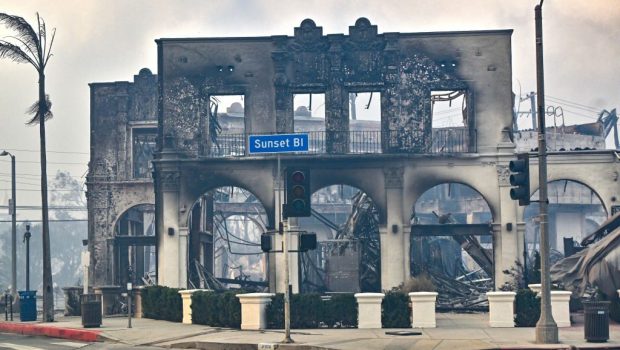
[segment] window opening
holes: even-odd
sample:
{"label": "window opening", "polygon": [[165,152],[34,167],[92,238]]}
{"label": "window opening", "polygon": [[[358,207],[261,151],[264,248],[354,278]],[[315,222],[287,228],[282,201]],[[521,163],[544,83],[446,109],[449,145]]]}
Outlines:
{"label": "window opening", "polygon": [[432,134],[432,153],[451,152],[462,152],[468,150],[469,140],[468,120],[467,90],[440,90],[431,92],[431,112]]}
{"label": "window opening", "polygon": [[309,151],[313,153],[321,153],[325,151],[325,93],[314,93],[310,94],[304,93],[299,94],[293,94],[294,122],[294,131],[297,133],[309,133]]}
{"label": "window opening", "polygon": [[152,175],[152,163],[153,155],[156,150],[157,128],[134,128],[132,131],[132,135],[133,139],[132,144],[133,178],[150,178]]}
{"label": "window opening", "polygon": [[381,153],[381,92],[351,92],[349,95],[349,149],[350,153]]}
{"label": "window opening", "polygon": [[209,131],[211,146],[211,154],[215,156],[232,156],[245,154],[245,120],[244,95],[211,95],[209,102]]}

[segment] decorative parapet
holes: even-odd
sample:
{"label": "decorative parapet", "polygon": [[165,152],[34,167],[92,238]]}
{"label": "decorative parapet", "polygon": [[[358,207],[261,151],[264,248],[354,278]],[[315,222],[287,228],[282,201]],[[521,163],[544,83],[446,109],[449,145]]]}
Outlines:
{"label": "decorative parapet", "polygon": [[514,302],[516,294],[515,292],[501,291],[486,293],[489,303],[489,323],[490,327],[514,327]]}
{"label": "decorative parapet", "polygon": [[436,319],[435,306],[438,293],[436,292],[413,292],[408,294],[412,305],[412,328],[436,328]]}
{"label": "decorative parapet", "polygon": [[250,293],[246,294],[240,294],[236,295],[241,304],[241,330],[262,330],[267,328],[267,320],[266,309],[267,305],[271,303],[272,297],[276,294],[270,293]]}
{"label": "decorative parapet", "polygon": [[382,293],[356,293],[354,295],[357,301],[358,307],[358,329],[378,328],[382,328],[381,315],[382,301],[385,295]]}

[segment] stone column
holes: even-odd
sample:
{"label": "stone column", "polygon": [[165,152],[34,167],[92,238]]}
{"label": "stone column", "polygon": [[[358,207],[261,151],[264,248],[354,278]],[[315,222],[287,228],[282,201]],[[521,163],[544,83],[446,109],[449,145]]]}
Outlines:
{"label": "stone column", "polygon": [[438,293],[436,292],[414,292],[409,294],[410,300],[412,304],[412,328],[436,328],[435,306]]}
{"label": "stone column", "polygon": [[572,293],[569,291],[551,291],[551,301],[552,315],[558,327],[571,327],[570,314],[570,298]]}
{"label": "stone column", "polygon": [[365,329],[382,328],[381,313],[382,315],[382,301],[385,295],[382,293],[356,293],[354,295],[357,301],[358,307],[358,329]]}
{"label": "stone column", "polygon": [[197,291],[203,291],[203,289],[194,289],[190,290],[181,290],[178,292],[181,296],[182,300],[182,307],[183,313],[182,324],[192,324],[192,310],[191,308],[192,302],[191,298],[193,293]]}
{"label": "stone column", "polygon": [[[499,187],[500,208],[496,208],[493,227],[494,241],[495,281],[496,288],[504,284],[509,277],[505,275],[502,271],[507,270],[515,266],[516,261],[523,263],[522,249],[519,245],[520,239],[517,229],[518,224],[521,220],[517,220],[518,203],[510,198],[510,193],[511,187],[509,181],[510,172],[507,164],[496,165],[497,180]],[[513,153],[514,145],[511,144],[501,145],[502,151]]]}
{"label": "stone column", "polygon": [[157,218],[158,236],[158,266],[157,281],[159,285],[176,288],[180,288],[182,286],[180,269],[185,269],[185,261],[181,267],[180,252],[180,236],[178,220],[179,212],[179,193],[180,175],[179,171],[163,170],[159,173],[158,186],[161,189],[159,198],[156,201]]}
{"label": "stone column", "polygon": [[381,286],[382,290],[388,290],[399,285],[408,277],[405,273],[405,266],[408,266],[409,260],[408,248],[409,242],[404,241],[405,235],[403,221],[403,168],[399,167],[397,168],[388,168],[384,169],[384,173],[387,210],[387,226],[380,227],[381,263]]}
{"label": "stone column", "polygon": [[487,295],[489,303],[489,323],[490,327],[514,327],[514,302],[516,294],[515,292],[508,292],[498,291],[496,292],[487,292]]}
{"label": "stone column", "polygon": [[266,309],[267,305],[271,303],[272,297],[276,295],[272,293],[251,293],[247,294],[238,294],[237,296],[241,304],[241,330],[262,330],[267,328],[267,318]]}

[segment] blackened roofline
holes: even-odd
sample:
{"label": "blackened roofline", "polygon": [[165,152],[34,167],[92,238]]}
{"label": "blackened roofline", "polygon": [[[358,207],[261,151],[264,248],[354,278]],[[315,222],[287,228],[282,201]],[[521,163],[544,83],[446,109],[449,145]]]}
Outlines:
{"label": "blackened roofline", "polygon": [[[447,31],[425,32],[408,33],[394,32],[387,32],[376,35],[381,37],[387,34],[390,35],[396,34],[400,37],[422,37],[445,36],[470,36],[493,35],[512,35],[514,29],[499,29],[495,30],[486,30],[464,31]],[[281,35],[276,35],[272,36],[240,37],[197,37],[193,38],[189,37],[183,38],[163,38],[155,39],[155,43],[166,42],[188,42],[211,41],[271,41],[275,38],[282,38],[293,39],[295,36]],[[334,34],[326,34],[322,37],[338,36],[349,37],[349,35],[336,33]]]}

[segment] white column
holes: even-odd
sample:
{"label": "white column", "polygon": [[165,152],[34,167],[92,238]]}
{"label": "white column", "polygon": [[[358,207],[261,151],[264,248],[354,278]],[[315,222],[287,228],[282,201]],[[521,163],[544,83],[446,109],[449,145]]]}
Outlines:
{"label": "white column", "polygon": [[182,307],[183,313],[182,324],[192,324],[192,312],[191,305],[192,303],[191,298],[192,294],[198,291],[204,291],[204,289],[194,289],[190,290],[181,290],[178,292],[182,298]]}
{"label": "white column", "polygon": [[385,295],[382,293],[356,293],[354,295],[357,301],[358,307],[358,329],[367,329],[382,328],[381,316],[382,310],[382,301]]}
{"label": "white column", "polygon": [[436,319],[435,306],[438,293],[436,292],[413,292],[408,294],[412,304],[412,328],[436,328]]}
{"label": "white column", "polygon": [[403,283],[408,276],[405,276],[405,265],[408,255],[405,251],[403,216],[403,168],[386,168],[384,170],[387,216],[387,226],[383,226],[379,228],[380,233],[381,257],[381,290],[389,290]]}
{"label": "white column", "polygon": [[514,302],[516,294],[515,292],[508,292],[498,291],[496,292],[487,292],[487,295],[489,303],[489,323],[490,327],[514,327]]}
{"label": "white column", "polygon": [[[517,219],[519,211],[518,202],[511,199],[510,194],[511,187],[509,181],[510,172],[507,165],[496,165],[498,185],[499,187],[499,208],[495,208],[493,230],[495,242],[494,246],[495,252],[494,256],[495,266],[495,284],[496,288],[504,284],[509,277],[501,272],[510,269],[515,266],[515,261],[523,262],[522,248],[519,247],[520,239],[518,229],[518,223],[523,219]],[[497,147],[504,148],[506,152],[512,152],[514,145],[504,144]]]}
{"label": "white column", "polygon": [[271,303],[272,297],[276,294],[268,293],[251,293],[247,294],[238,294],[237,297],[239,299],[241,306],[241,330],[262,330],[267,328],[267,323],[266,306]]}
{"label": "white column", "polygon": [[187,226],[179,227],[179,231],[178,248],[179,256],[178,267],[179,269],[177,274],[178,276],[178,288],[187,288],[187,279],[188,259],[187,255],[188,253],[188,249],[189,231]]}
{"label": "white column", "polygon": [[572,293],[569,291],[551,291],[551,301],[552,315],[558,327],[571,327],[570,314],[570,297]]}
{"label": "white column", "polygon": [[157,280],[157,284],[175,288],[180,288],[180,277],[179,273],[180,269],[180,235],[178,222],[179,212],[179,173],[175,171],[162,171],[160,175],[161,179],[161,208],[158,208],[161,217],[158,221],[160,232],[158,239],[158,271]]}

